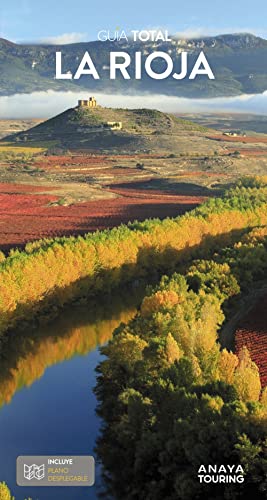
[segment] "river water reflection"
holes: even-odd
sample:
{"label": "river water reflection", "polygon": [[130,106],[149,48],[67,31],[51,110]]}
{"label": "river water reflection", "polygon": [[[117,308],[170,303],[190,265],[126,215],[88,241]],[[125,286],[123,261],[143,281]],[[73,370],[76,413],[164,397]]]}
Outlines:
{"label": "river water reflection", "polygon": [[93,488],[80,487],[76,488],[66,487],[17,487],[15,478],[16,456],[21,455],[55,455],[66,454],[71,455],[94,454],[95,439],[99,430],[99,420],[95,413],[96,401],[93,391],[96,380],[95,368],[99,362],[101,357],[98,346],[107,342],[113,331],[122,321],[126,322],[134,315],[141,296],[140,290],[131,290],[130,293],[121,293],[105,299],[101,305],[74,307],[64,311],[59,318],[48,325],[9,336],[6,342],[1,344],[0,355],[0,481],[6,481],[16,500],[23,500],[29,496],[34,500],[63,500],[96,499],[101,485],[100,467],[97,467],[96,484]]}

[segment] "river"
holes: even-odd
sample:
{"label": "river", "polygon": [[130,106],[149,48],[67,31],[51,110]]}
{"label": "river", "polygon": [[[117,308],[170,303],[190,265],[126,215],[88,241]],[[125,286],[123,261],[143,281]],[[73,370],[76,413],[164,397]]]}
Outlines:
{"label": "river", "polygon": [[63,500],[96,499],[101,489],[101,464],[96,464],[96,484],[92,487],[20,487],[16,485],[16,458],[20,455],[95,455],[94,448],[100,425],[100,421],[95,413],[96,401],[93,391],[96,381],[95,368],[101,360],[99,346],[107,342],[115,328],[123,321],[128,321],[135,313],[137,304],[140,300],[140,290],[131,290],[130,293],[115,294],[104,301],[102,305],[96,304],[80,307],[71,307],[63,312],[59,317],[48,325],[30,329],[24,332],[16,332],[3,343],[0,350],[0,480],[7,483],[16,500],[23,500],[30,497],[34,500]]}

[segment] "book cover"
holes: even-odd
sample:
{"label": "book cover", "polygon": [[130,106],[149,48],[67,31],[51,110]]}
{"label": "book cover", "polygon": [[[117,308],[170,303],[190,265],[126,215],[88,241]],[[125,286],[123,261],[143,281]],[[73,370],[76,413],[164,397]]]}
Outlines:
{"label": "book cover", "polygon": [[204,500],[265,499],[267,494],[266,463],[267,383],[267,31],[264,27],[265,2],[257,0],[251,5],[238,1],[176,3],[104,1],[99,5],[84,1],[1,0],[0,11],[0,500]]}

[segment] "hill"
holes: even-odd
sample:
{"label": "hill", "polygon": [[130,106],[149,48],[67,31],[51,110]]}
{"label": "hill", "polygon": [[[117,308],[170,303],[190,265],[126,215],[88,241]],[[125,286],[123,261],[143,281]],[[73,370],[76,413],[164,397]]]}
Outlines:
{"label": "hill", "polygon": [[65,148],[73,148],[98,150],[98,152],[116,150],[132,152],[163,150],[176,151],[175,137],[185,133],[196,134],[207,130],[202,126],[194,123],[156,110],[142,109],[118,109],[101,107],[89,108],[78,106],[70,109],[30,129],[5,138],[12,142],[22,142],[29,146],[37,143],[41,145],[53,141],[54,146]]}
{"label": "hill", "polygon": [[[266,91],[267,65],[267,40],[245,33],[224,35],[186,40],[175,38],[170,42],[133,42],[129,41],[111,42],[93,42],[70,44],[61,46],[51,45],[20,45],[0,38],[0,64],[1,68],[0,83],[0,95],[10,95],[16,93],[29,93],[36,91],[52,89],[57,90],[71,90],[86,89],[117,93],[122,92],[150,92],[189,97],[209,97],[238,95],[244,93],[258,93]],[[141,51],[143,60],[150,53],[156,50],[168,52],[174,61],[174,66],[179,72],[181,52],[188,51],[190,69],[202,49],[207,57],[215,75],[215,80],[209,80],[204,76],[199,75],[195,80],[184,79],[178,82],[171,77],[164,80],[153,80],[144,73],[141,80],[124,80],[120,78],[110,82],[108,69],[109,61],[109,51],[127,51],[132,57],[135,51]],[[58,49],[62,51],[65,70],[69,70],[75,73],[77,66],[77,60],[80,60],[85,51],[89,51],[92,59],[97,62],[100,79],[96,81],[86,75],[77,80],[70,81],[62,80],[55,80],[55,54]],[[155,71],[159,71],[161,61],[157,60],[154,67]]]}

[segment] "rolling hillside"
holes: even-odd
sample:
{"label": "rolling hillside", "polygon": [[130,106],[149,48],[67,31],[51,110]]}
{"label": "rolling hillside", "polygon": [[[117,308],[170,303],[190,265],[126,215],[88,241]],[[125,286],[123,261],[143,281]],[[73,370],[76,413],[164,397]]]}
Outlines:
{"label": "rolling hillside", "polygon": [[[4,139],[17,143],[22,142],[29,146],[34,143],[43,144],[52,140],[55,146],[66,148],[78,148],[101,151],[110,150],[144,151],[148,152],[162,150],[176,151],[176,137],[185,133],[192,135],[205,132],[207,128],[194,123],[156,110],[142,109],[117,109],[98,106],[92,109],[77,106],[69,109],[58,115],[26,131],[20,132]],[[121,128],[116,131],[116,125]]]}

